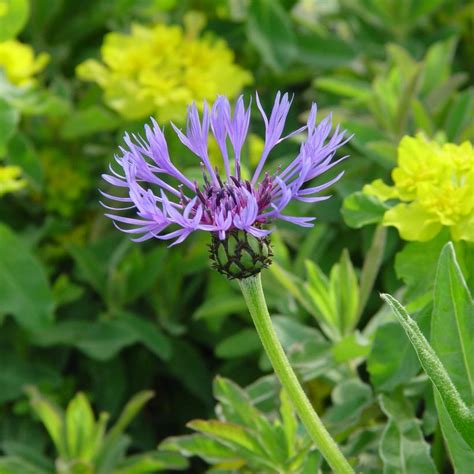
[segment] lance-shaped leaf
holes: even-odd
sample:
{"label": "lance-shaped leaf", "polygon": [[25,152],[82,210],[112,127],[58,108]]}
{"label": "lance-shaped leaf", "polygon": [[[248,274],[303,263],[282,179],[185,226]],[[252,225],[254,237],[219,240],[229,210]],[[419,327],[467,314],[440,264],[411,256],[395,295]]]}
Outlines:
{"label": "lance-shaped leaf", "polygon": [[444,366],[433,349],[424,336],[416,323],[408,314],[403,306],[394,298],[391,295],[385,294],[380,295],[384,300],[392,309],[406,333],[415,350],[423,368],[433,383],[447,411],[454,426],[461,435],[468,445],[474,448],[474,415],[464,402],[461,397]]}
{"label": "lance-shaped leaf", "polygon": [[[466,405],[473,407],[474,398],[474,307],[470,293],[457,261],[453,245],[449,242],[443,249],[439,258],[434,291],[434,307],[431,324],[431,344],[449,373],[453,383]],[[456,430],[439,396],[435,394],[435,399],[441,426],[452,461],[456,471],[463,472],[470,471],[474,462],[474,452]]]}

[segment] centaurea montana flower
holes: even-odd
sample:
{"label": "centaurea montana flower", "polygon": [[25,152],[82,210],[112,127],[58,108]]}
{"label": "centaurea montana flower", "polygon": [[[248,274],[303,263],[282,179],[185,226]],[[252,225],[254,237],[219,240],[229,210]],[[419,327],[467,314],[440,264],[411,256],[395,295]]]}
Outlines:
{"label": "centaurea montana flower", "polygon": [[[109,184],[127,189],[128,197],[121,197],[103,193],[106,197],[131,205],[117,210],[135,209],[136,217],[128,217],[117,214],[106,214],[121,231],[138,236],[132,240],[140,242],[152,238],[173,241],[172,246],[182,242],[193,232],[201,230],[212,233],[214,249],[211,245],[211,255],[219,267],[221,262],[219,254],[224,253],[232,260],[224,272],[227,276],[241,278],[255,273],[267,265],[270,252],[268,236],[272,231],[266,225],[276,220],[284,220],[303,227],[311,227],[314,217],[301,217],[286,215],[284,211],[290,201],[316,202],[328,199],[329,195],[316,195],[340,179],[344,171],[322,185],[305,187],[305,184],[332,168],[346,158],[334,159],[336,150],[350,139],[337,125],[333,133],[330,115],[316,125],[317,106],[313,103],[306,125],[283,136],[286,119],[291,105],[288,95],[277,93],[270,117],[265,113],[257,93],[256,101],[265,125],[265,139],[263,151],[257,167],[250,180],[243,180],[241,172],[241,153],[249,130],[251,104],[246,107],[242,96],[238,98],[233,111],[227,97],[219,96],[210,108],[205,102],[201,118],[195,104],[188,108],[186,133],[172,125],[181,142],[200,159],[204,180],[202,185],[187,178],[171,161],[164,133],[153,118],[152,125],[145,125],[145,136],[124,134],[125,147],[120,147],[121,155],[114,156],[124,173],[119,173],[110,167],[111,173],[103,176]],[[308,134],[294,160],[287,166],[271,175],[263,170],[270,152],[281,142],[304,131]],[[223,168],[222,172],[212,166],[208,152],[208,138],[211,131],[222,154]],[[242,249],[249,251],[250,260],[241,266]],[[233,262],[237,267],[234,272],[229,266]],[[230,236],[235,237],[235,243],[229,243]],[[170,180],[179,184],[173,187]],[[118,227],[124,223],[128,228]]]}

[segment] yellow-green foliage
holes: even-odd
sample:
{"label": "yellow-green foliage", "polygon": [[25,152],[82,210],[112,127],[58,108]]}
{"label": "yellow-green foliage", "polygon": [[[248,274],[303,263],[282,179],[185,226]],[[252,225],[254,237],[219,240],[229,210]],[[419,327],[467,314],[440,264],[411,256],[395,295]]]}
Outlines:
{"label": "yellow-green foliage", "polygon": [[49,60],[48,54],[42,53],[35,57],[33,48],[16,40],[9,40],[0,43],[0,69],[3,69],[7,78],[12,84],[20,86],[27,86],[33,84],[35,80],[34,76],[44,69]]}
{"label": "yellow-green foliage", "polygon": [[379,179],[364,187],[364,193],[378,197],[383,201],[395,199],[402,201],[390,209],[384,214],[383,225],[396,227],[403,239],[413,241],[427,241],[437,235],[443,227],[448,227],[454,240],[474,241],[474,151],[471,142],[465,142],[460,145],[448,143],[441,145],[434,141],[429,141],[422,134],[415,137],[405,136],[400,143],[398,150],[398,166],[392,171],[393,186],[389,186]]}
{"label": "yellow-green foliage", "polygon": [[149,27],[133,23],[130,34],[112,32],[105,36],[101,51],[102,62],[90,59],[77,66],[77,74],[81,79],[96,82],[104,91],[105,102],[112,108],[128,119],[139,119],[154,114],[161,122],[184,119],[187,105],[195,101],[199,104],[204,99],[213,100],[217,94],[224,94],[230,97],[235,97],[243,87],[252,81],[251,74],[235,64],[233,51],[229,48],[224,40],[209,36],[199,37],[189,26],[185,32],[181,26],[160,24]]}

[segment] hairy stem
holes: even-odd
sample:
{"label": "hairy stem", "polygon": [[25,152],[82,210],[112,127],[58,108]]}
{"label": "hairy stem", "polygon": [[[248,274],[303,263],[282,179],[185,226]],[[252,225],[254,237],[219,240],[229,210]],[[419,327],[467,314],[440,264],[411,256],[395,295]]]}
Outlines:
{"label": "hairy stem", "polygon": [[328,432],[312,406],[300,384],[287,358],[275,332],[267,307],[261,283],[260,273],[256,275],[239,281],[240,286],[257,331],[265,350],[282,385],[287,392],[299,416],[321,453],[335,473],[355,473]]}

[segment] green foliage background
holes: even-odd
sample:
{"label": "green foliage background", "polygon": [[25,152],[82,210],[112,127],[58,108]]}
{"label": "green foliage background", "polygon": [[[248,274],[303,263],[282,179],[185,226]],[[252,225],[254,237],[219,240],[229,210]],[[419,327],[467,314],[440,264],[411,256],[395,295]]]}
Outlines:
{"label": "green foliage background", "polygon": [[[446,295],[448,265],[455,265],[467,293],[462,297],[469,307],[474,265],[472,244],[455,243],[451,260],[441,251],[449,238],[444,232],[428,243],[403,243],[395,230],[378,227],[384,206],[357,191],[377,177],[387,180],[396,162],[396,149],[401,137],[419,132],[455,143],[473,139],[474,4],[460,0],[328,0],[324,1],[262,0],[117,0],[11,0],[13,17],[0,19],[0,40],[16,35],[38,52],[47,51],[52,59],[32,90],[14,89],[0,73],[0,153],[6,165],[20,166],[28,183],[22,191],[0,197],[0,456],[0,474],[50,473],[149,472],[182,468],[201,473],[214,464],[216,472],[313,472],[326,467],[310,444],[270,371],[238,287],[209,269],[206,235],[196,235],[172,250],[156,240],[134,245],[104,217],[97,188],[104,186],[100,178],[121,142],[124,131],[141,131],[144,121],[128,122],[103,105],[100,88],[77,80],[74,67],[87,58],[97,57],[103,36],[110,31],[127,31],[132,23],[180,23],[190,9],[204,13],[208,21],[205,30],[224,38],[236,54],[236,62],[254,74],[254,84],[245,93],[257,90],[268,107],[279,89],[296,94],[288,122],[297,127],[315,99],[321,117],[332,111],[334,119],[356,136],[343,150],[352,156],[343,164],[347,175],[332,188],[333,199],[313,206],[294,206],[300,215],[318,215],[318,223],[311,231],[281,224],[273,237],[275,263],[263,275],[266,295],[279,335],[313,402],[332,432],[361,472],[411,473],[449,472],[453,465],[460,474],[474,464],[474,456],[450,422],[401,326],[377,294],[386,292],[400,296],[441,359],[447,346],[456,348],[459,357],[443,360],[448,372],[459,374],[454,383],[469,408],[473,403],[473,388],[461,374],[474,372],[460,362],[470,355],[451,331],[457,317],[433,304],[433,295]],[[33,401],[47,399],[64,408],[79,390],[88,396],[74,399],[79,420],[88,409],[88,398],[96,414],[107,412],[115,423],[127,401],[137,392],[153,389],[155,395],[119,438],[125,440],[115,457],[152,451],[152,460],[104,468],[97,459],[73,450],[65,454],[57,451],[40,421],[46,421]],[[224,435],[207,419],[217,417],[225,424],[232,423],[267,447],[257,452],[236,442],[237,431]],[[299,145],[293,141],[273,156],[274,164],[292,157]],[[468,322],[463,337],[472,344],[472,324]],[[185,424],[196,418],[189,426],[203,435],[191,438]],[[263,134],[256,110],[253,133]],[[30,404],[24,387],[35,385],[40,392],[30,392]],[[274,452],[285,437],[286,452]],[[168,457],[157,460],[157,444]],[[180,153],[177,141],[170,141],[170,150]],[[196,453],[189,468],[184,458]],[[71,460],[62,467],[54,459]]]}

